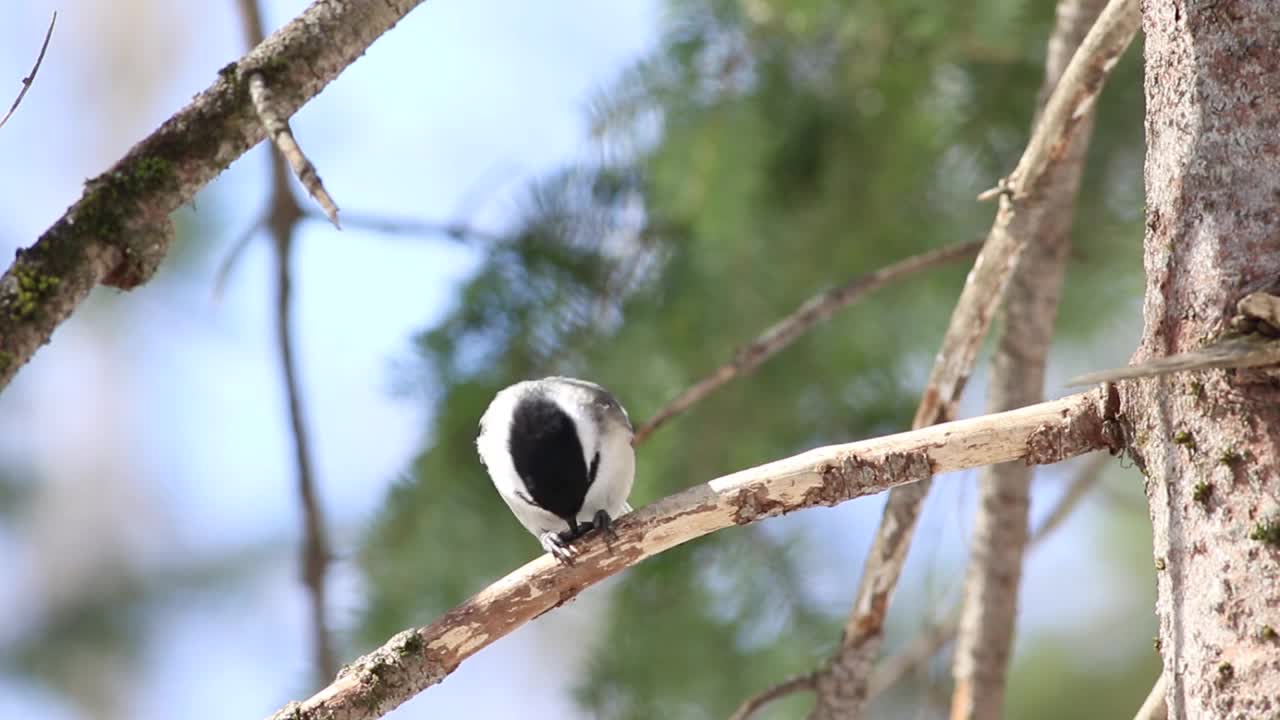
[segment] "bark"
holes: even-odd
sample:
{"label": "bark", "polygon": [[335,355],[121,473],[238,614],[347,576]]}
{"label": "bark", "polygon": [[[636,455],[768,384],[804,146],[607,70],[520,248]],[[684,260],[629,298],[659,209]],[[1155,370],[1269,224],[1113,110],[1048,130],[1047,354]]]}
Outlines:
{"label": "bark", "polygon": [[272,720],[361,720],[381,716],[442,679],[473,654],[535,618],[573,599],[584,589],[648,557],[723,528],[746,524],[807,507],[835,505],[858,497],[929,479],[932,474],[1021,458],[1028,463],[1050,463],[1105,447],[1116,449],[1122,437],[1114,432],[1118,398],[1112,393],[1094,391],[1009,412],[939,425],[906,433],[818,449],[742,471],[695,486],[620,518],[615,527],[617,538],[607,542],[589,535],[572,565],[560,565],[546,554],[497,582],[427,626],[397,634],[382,647],[347,666],[333,683],[302,703],[291,703],[273,715]]}
{"label": "bark", "polygon": [[[1123,409],[1131,428],[1134,460],[1145,475],[1153,527],[1158,597],[1157,606],[1169,718],[1274,718],[1280,711],[1280,386],[1273,370],[1203,370],[1123,382]],[[1173,0],[1145,4],[1147,136],[1144,335],[1135,362],[1196,349],[1223,333],[1239,299],[1251,291],[1272,289],[1280,279],[1280,82],[1280,16],[1274,2],[1251,0],[1209,3]]]}
{"label": "bark", "polygon": [[87,182],[83,196],[30,247],[21,251],[0,280],[0,391],[98,283],[128,290],[147,281],[165,257],[174,229],[168,216],[237,158],[263,139],[265,131],[248,95],[248,77],[258,73],[274,86],[277,112],[290,116],[353,62],[382,34],[423,0],[319,0],[239,60],[220,70],[218,79],[102,175]]}
{"label": "bark", "polygon": [[[957,720],[982,720],[1000,718],[1003,710],[1007,671],[1018,606],[1018,593],[1024,554],[1028,539],[1031,468],[1023,464],[1011,463],[985,467],[979,477],[979,500],[953,665],[954,689],[950,715]],[[1070,247],[1072,220],[1094,117],[1091,106],[1067,146],[1061,162],[1047,169],[1037,191],[1040,200],[1012,220],[1010,233],[1027,239],[1027,245],[1009,283],[1003,313],[1004,323],[993,362],[987,410],[997,412],[1032,404],[1043,399],[1044,376]],[[1107,0],[1061,0],[1057,6],[1057,22],[1048,44],[1045,73],[1033,127],[1068,64]]]}

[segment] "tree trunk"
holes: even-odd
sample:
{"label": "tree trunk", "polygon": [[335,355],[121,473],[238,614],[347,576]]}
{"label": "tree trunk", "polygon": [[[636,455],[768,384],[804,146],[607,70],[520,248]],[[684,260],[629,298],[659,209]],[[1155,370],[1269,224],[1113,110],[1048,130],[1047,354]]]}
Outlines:
{"label": "tree trunk", "polygon": [[[1153,526],[1161,646],[1170,718],[1271,718],[1280,714],[1280,465],[1280,381],[1258,370],[1207,370],[1123,383],[1123,409],[1131,427],[1134,459],[1145,475]],[[1144,335],[1135,362],[1192,350],[1226,331],[1237,300],[1250,291],[1273,289],[1280,280],[1280,93],[1280,9],[1268,0],[1195,1],[1145,2],[1147,135],[1145,265],[1147,276]]]}

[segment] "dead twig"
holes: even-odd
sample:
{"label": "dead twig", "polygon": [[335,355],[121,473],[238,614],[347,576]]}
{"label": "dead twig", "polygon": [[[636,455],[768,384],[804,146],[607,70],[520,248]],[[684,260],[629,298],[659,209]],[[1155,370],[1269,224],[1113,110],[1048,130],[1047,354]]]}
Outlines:
{"label": "dead twig", "polygon": [[1091,373],[1070,380],[1067,386],[1080,386],[1126,379],[1154,377],[1181,371],[1212,369],[1245,369],[1280,364],[1280,297],[1264,292],[1255,292],[1247,295],[1237,303],[1237,313],[1231,320],[1233,331],[1199,349],[1126,367]]}
{"label": "dead twig", "polygon": [[325,188],[314,166],[300,148],[285,118],[279,111],[264,77],[261,72],[252,72],[249,77],[250,96],[259,118],[275,146],[288,163],[302,185],[319,205],[335,228],[341,229],[338,216],[338,208]]}
{"label": "dead twig", "polygon": [[922,271],[947,263],[971,257],[982,247],[981,240],[953,245],[916,255],[863,275],[809,299],[789,315],[764,331],[753,341],[736,352],[733,359],[718,368],[702,380],[686,389],[662,407],[637,429],[635,439],[637,445],[645,440],[664,424],[737,377],[750,373],[779,351],[787,347],[817,325],[870,293]]}
{"label": "dead twig", "polygon": [[[367,213],[354,213],[347,211],[343,213],[343,224],[349,228],[357,228],[386,234],[428,236],[442,236],[459,243],[471,240],[489,244],[499,244],[503,239],[501,234],[481,229],[463,222],[441,222],[390,217]],[[305,218],[310,219],[320,217],[310,211],[305,211]]]}
{"label": "dead twig", "polygon": [[32,85],[45,56],[56,24],[57,12],[54,11],[37,58],[33,67],[29,74],[21,80],[23,87],[5,115],[0,120],[0,129],[4,126],[16,110]]}
{"label": "dead twig", "polygon": [[731,716],[729,720],[748,720],[757,712],[769,704],[783,697],[800,692],[813,692],[816,688],[817,673],[811,672],[788,679],[746,699]]}
{"label": "dead twig", "polygon": [[959,469],[1019,459],[1029,463],[1053,462],[1114,444],[1104,427],[1104,395],[1097,390],[1009,412],[959,421],[895,435],[817,449],[698,484],[618,519],[613,542],[585,542],[574,564],[567,567],[545,554],[496,582],[425,627],[399,633],[380,648],[347,666],[334,682],[302,703],[291,703],[272,716],[273,720],[368,719],[383,715],[426,688],[437,683],[475,653],[537,617],[573,599],[586,588],[642,560],[709,533],[813,506],[829,506]]}

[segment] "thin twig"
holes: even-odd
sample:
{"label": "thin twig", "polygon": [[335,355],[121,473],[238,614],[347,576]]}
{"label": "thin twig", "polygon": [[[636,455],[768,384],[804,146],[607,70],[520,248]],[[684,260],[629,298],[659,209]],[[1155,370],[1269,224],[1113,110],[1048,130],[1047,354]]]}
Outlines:
{"label": "thin twig", "polygon": [[882,662],[875,670],[869,682],[868,702],[888,690],[934,657],[949,643],[953,641],[959,628],[961,606],[957,603],[949,611],[946,617],[940,622],[927,628],[899,653]]}
{"label": "thin twig", "polygon": [[300,213],[287,184],[287,176],[283,169],[283,163],[274,162],[277,178],[275,194],[288,200],[273,200],[278,209],[272,216],[285,219],[269,223],[274,242],[277,269],[276,328],[281,368],[287,399],[297,478],[297,490],[303,518],[304,540],[301,556],[302,576],[310,597],[314,667],[318,677],[324,682],[336,675],[338,666],[328,626],[327,601],[327,572],[331,556],[324,515],[320,505],[306,427],[301,388],[297,378],[297,361],[292,341],[291,251]]}
{"label": "thin twig", "polygon": [[1083,386],[1115,381],[1154,377],[1182,371],[1217,369],[1240,369],[1266,366],[1280,363],[1280,340],[1260,335],[1247,335],[1225,338],[1199,349],[1120,368],[1090,373],[1070,380],[1067,386]]}
{"label": "thin twig", "polygon": [[[818,701],[811,717],[820,720],[858,718],[865,703],[872,666],[879,653],[889,602],[902,570],[923,502],[930,488],[929,481],[894,490],[889,495],[840,644],[819,680]],[[977,353],[1027,238],[1008,232],[1015,213],[1014,192],[1001,196],[999,211],[985,245],[967,278],[912,424],[916,429],[954,416],[954,407],[973,369]],[[1061,157],[1059,150],[1079,126],[1079,118],[1062,120],[1062,107],[1078,108],[1080,98],[1094,98],[1112,67],[1136,32],[1139,16],[1136,0],[1112,0],[1073,58],[1047,105],[1044,119],[1034,130],[1029,146],[1040,148],[1024,170],[1019,164],[1017,199],[1034,198],[1046,164],[1035,159],[1043,155],[1055,161]]]}
{"label": "thin twig", "polygon": [[[357,228],[386,234],[432,236],[443,236],[457,242],[473,240],[489,244],[496,244],[502,241],[502,234],[478,228],[463,222],[441,222],[396,218],[367,213],[355,213],[344,210],[342,219],[346,228]],[[308,219],[318,219],[327,217],[310,210],[304,210],[304,216]]]}
{"label": "thin twig", "polygon": [[[327,603],[327,572],[330,560],[330,547],[325,520],[318,496],[306,425],[302,391],[298,378],[296,355],[292,340],[292,298],[291,253],[295,234],[303,213],[291,190],[282,155],[287,155],[285,148],[293,141],[286,124],[283,131],[290,142],[280,145],[280,127],[270,127],[264,107],[270,108],[269,97],[259,93],[254,100],[259,115],[282,152],[271,154],[271,198],[265,221],[254,225],[237,246],[227,267],[257,227],[265,227],[272,236],[276,262],[276,332],[282,375],[286,393],[297,480],[297,489],[303,524],[304,539],[300,557],[301,573],[310,601],[314,669],[321,683],[336,675],[338,666],[328,626]],[[258,0],[239,0],[247,43],[252,46],[263,41],[264,31]]]}
{"label": "thin twig", "polygon": [[[868,700],[876,697],[895,685],[931,659],[946,645],[954,639],[959,628],[961,606],[958,602],[948,612],[942,621],[926,630],[896,655],[880,663],[875,670],[870,681]],[[1056,531],[1062,525],[1101,478],[1103,470],[1112,457],[1104,453],[1094,453],[1089,457],[1037,529],[1032,534],[1028,542],[1028,550],[1035,549]]]}
{"label": "thin twig", "polygon": [[1246,295],[1236,303],[1236,313],[1229,322],[1233,331],[1198,349],[1152,360],[1127,367],[1090,373],[1068,381],[1067,386],[1089,385],[1124,379],[1154,377],[1181,371],[1212,369],[1241,369],[1258,367],[1280,363],[1280,306],[1280,297],[1264,291],[1255,291]]}
{"label": "thin twig", "polygon": [[829,506],[955,470],[1018,459],[1037,464],[1057,461],[1116,443],[1106,430],[1104,395],[1096,390],[1013,411],[954,422],[879,438],[820,448],[698,484],[622,517],[615,523],[616,536],[609,544],[598,539],[584,544],[574,564],[566,567],[546,554],[525,565],[424,627],[401,632],[377,650],[347,666],[335,682],[302,703],[291,703],[272,716],[274,720],[368,719],[381,716],[443,678],[478,651],[539,616],[567,602],[592,585],[647,558],[709,533],[810,507]]}
{"label": "thin twig", "polygon": [[689,387],[667,403],[636,430],[635,440],[637,445],[666,423],[738,376],[749,374],[775,354],[791,344],[818,324],[872,292],[917,273],[950,262],[972,257],[982,246],[981,240],[952,245],[913,256],[853,279],[840,286],[810,298],[789,315],[766,330],[750,343],[737,351],[732,360],[722,365],[702,380]]}
{"label": "thin twig", "polygon": [[253,221],[241,234],[232,245],[230,250],[225,255],[216,272],[211,295],[215,301],[221,298],[232,273],[240,258],[248,247],[254,236],[266,223],[266,218],[258,218]]}
{"label": "thin twig", "polygon": [[[373,214],[362,214],[344,210],[342,218],[345,227],[349,229],[361,229],[388,234],[434,236],[443,236],[457,242],[476,241],[495,245],[503,240],[501,235],[460,222],[445,223],[385,217]],[[254,220],[232,244],[217,269],[211,295],[215,300],[221,297],[236,265],[257,232],[267,223],[265,217]],[[327,216],[321,211],[303,208],[303,219],[329,221]]]}
{"label": "thin twig", "polygon": [[788,679],[746,699],[731,716],[729,720],[748,720],[757,712],[769,704],[783,697],[799,692],[813,692],[816,688],[817,673],[811,672]]}
{"label": "thin twig", "polygon": [[9,109],[0,121],[0,129],[4,126],[16,110],[32,85],[45,56],[56,24],[57,12],[54,10],[50,24],[46,32],[39,54],[31,71],[22,81],[23,87]]}
{"label": "thin twig", "polygon": [[286,120],[277,109],[272,93],[262,73],[254,72],[249,75],[250,97],[260,120],[274,144],[286,160],[302,185],[321,207],[332,224],[340,230],[338,208],[324,186],[314,166],[300,148]]}
{"label": "thin twig", "polygon": [[1111,455],[1098,453],[1091,456],[1085,461],[1055,505],[1029,539],[1029,545],[1034,548],[1038,546],[1054,533],[1071,515],[1080,503],[1099,482],[1104,470],[1111,460]]}

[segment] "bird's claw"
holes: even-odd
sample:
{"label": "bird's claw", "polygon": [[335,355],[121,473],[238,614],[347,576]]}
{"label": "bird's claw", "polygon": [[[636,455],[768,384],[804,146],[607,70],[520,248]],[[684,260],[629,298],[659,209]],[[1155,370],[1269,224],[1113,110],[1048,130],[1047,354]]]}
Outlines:
{"label": "bird's claw", "polygon": [[556,560],[565,565],[572,565],[577,554],[577,550],[569,543],[576,538],[569,532],[561,532],[549,531],[542,534],[539,539],[544,550],[552,555]]}
{"label": "bird's claw", "polygon": [[539,537],[543,549],[565,565],[572,565],[580,551],[572,543],[595,530],[600,531],[607,545],[617,540],[617,534],[613,527],[613,520],[606,510],[598,510],[591,521],[580,523],[574,521],[569,529],[558,532],[550,530]]}
{"label": "bird's claw", "polygon": [[613,520],[607,511],[601,509],[595,513],[592,524],[595,529],[600,530],[607,542],[616,541],[618,537],[616,532],[613,527]]}

